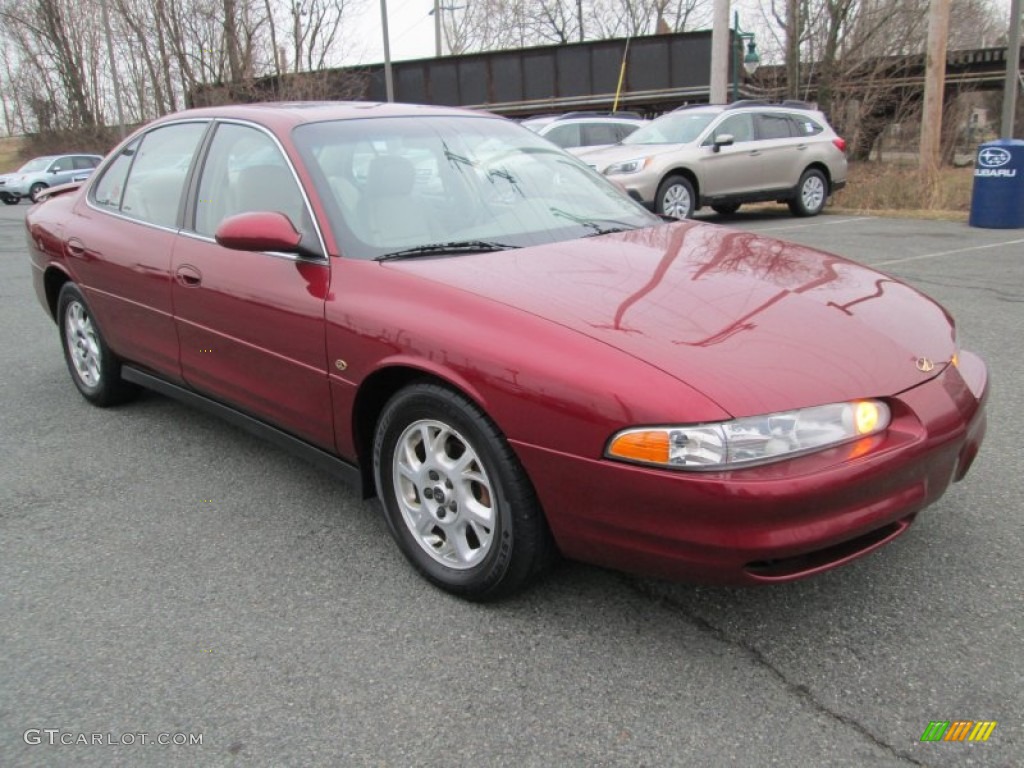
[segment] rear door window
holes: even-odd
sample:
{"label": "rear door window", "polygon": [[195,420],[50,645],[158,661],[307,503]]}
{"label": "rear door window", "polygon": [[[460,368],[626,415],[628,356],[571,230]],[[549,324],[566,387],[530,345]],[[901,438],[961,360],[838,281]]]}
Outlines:
{"label": "rear door window", "polygon": [[121,150],[111,163],[107,166],[98,182],[92,187],[91,199],[94,204],[113,211],[120,211],[121,204],[126,178],[141,140],[136,140]]}
{"label": "rear door window", "polygon": [[613,144],[619,142],[619,138],[616,124],[608,123],[591,123],[582,125],[582,142],[581,146],[589,146]]}
{"label": "rear door window", "polygon": [[546,133],[544,137],[558,146],[564,148],[580,146],[580,128],[579,124],[562,124],[555,127]]}
{"label": "rear door window", "polygon": [[756,115],[756,119],[758,136],[759,140],[771,140],[792,138],[791,123],[786,115],[778,113],[763,113]]}
{"label": "rear door window", "polygon": [[178,124],[156,128],[145,135],[131,165],[121,204],[121,212],[146,222],[166,227],[176,227],[183,190],[194,155],[207,128],[205,121]]}

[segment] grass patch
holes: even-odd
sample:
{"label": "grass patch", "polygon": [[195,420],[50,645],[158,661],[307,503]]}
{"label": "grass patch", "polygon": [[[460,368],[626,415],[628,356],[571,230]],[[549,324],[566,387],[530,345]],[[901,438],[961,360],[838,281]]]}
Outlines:
{"label": "grass patch", "polygon": [[9,138],[0,138],[0,174],[7,173],[15,170],[23,164],[23,160],[20,154],[24,144],[24,140],[20,138],[7,137]]}
{"label": "grass patch", "polygon": [[973,181],[973,168],[944,168],[939,171],[934,194],[929,194],[921,181],[916,167],[887,163],[850,163],[847,180],[847,187],[833,196],[831,211],[869,212],[881,216],[911,216],[915,218],[964,219],[969,211]]}

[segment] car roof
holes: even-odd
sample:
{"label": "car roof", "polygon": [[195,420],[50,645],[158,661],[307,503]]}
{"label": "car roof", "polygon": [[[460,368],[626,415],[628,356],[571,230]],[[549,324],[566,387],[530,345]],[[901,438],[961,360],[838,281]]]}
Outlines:
{"label": "car roof", "polygon": [[335,120],[372,118],[377,117],[442,116],[472,116],[502,119],[487,111],[434,106],[362,101],[332,102],[265,102],[254,104],[217,106],[192,109],[168,115],[153,123],[154,125],[194,118],[218,118],[244,120],[282,129],[287,129],[298,125]]}

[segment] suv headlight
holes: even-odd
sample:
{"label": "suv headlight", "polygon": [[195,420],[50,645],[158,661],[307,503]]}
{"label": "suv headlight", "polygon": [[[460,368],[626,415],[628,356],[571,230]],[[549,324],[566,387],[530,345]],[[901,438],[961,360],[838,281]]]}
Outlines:
{"label": "suv headlight", "polygon": [[887,405],[876,399],[833,404],[709,424],[633,428],[618,432],[609,442],[605,453],[608,458],[680,470],[726,470],[787,459],[858,439],[884,431],[890,423],[891,415]]}
{"label": "suv headlight", "polygon": [[603,171],[604,175],[621,175],[639,172],[649,164],[651,158],[647,157],[643,157],[613,164],[609,166]]}

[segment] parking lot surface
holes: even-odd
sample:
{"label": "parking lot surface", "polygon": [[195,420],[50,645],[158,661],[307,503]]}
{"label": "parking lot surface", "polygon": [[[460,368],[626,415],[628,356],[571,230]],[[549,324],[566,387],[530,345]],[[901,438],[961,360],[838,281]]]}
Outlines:
{"label": "parking lot surface", "polygon": [[[1024,476],[1024,361],[1024,230],[972,230],[962,224],[826,215],[808,220],[768,212],[707,219],[823,248],[897,275],[941,301],[958,320],[961,342],[987,359],[992,381],[989,436],[971,473],[896,542],[842,569],[798,583],[753,590],[666,584],[567,562],[525,595],[496,605],[472,605],[441,593],[416,576],[393,546],[375,502],[362,502],[345,485],[234,428],[155,394],[110,411],[92,408],[75,392],[61,357],[57,330],[35,301],[23,243],[24,206],[0,207],[0,353],[4,371],[0,388],[0,766],[230,765],[433,766],[1024,766],[1024,655],[1022,651]],[[929,721],[998,721],[987,743],[920,742]]]}

